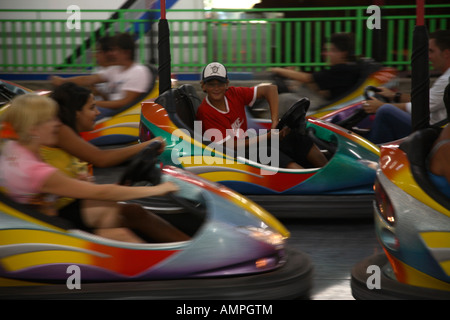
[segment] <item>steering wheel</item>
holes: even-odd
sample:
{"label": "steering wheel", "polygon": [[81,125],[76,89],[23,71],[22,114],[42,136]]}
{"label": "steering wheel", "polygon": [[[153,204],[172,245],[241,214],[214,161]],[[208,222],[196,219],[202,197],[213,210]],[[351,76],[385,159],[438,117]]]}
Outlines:
{"label": "steering wheel", "polygon": [[307,98],[303,98],[298,101],[294,103],[282,117],[279,122],[276,128],[280,130],[286,126],[293,130],[297,131],[300,134],[304,135],[306,132],[306,125],[307,121],[306,118],[306,114],[310,104],[310,100]]}
{"label": "steering wheel", "polygon": [[370,100],[371,98],[375,98],[383,102],[389,103],[390,101],[385,97],[377,93],[381,92],[382,91],[378,88],[373,86],[367,86],[364,90],[364,97],[366,100]]}
{"label": "steering wheel", "polygon": [[[357,110],[347,118],[340,121],[336,123],[338,125],[346,129],[350,130],[356,125],[369,115],[363,108],[360,108]],[[368,86],[364,89],[364,93],[363,93],[365,100],[370,100],[372,97],[384,102],[389,102],[388,99],[378,93],[381,91],[379,88],[372,86]]]}
{"label": "steering wheel", "polygon": [[154,185],[160,184],[161,178],[161,173],[160,168],[156,165],[158,161],[157,155],[161,145],[161,141],[154,141],[136,155],[132,161],[128,166],[119,181],[119,184],[124,185],[131,185],[141,181],[147,181]]}
{"label": "steering wheel", "polygon": [[[147,147],[139,152],[126,169],[118,183],[124,185],[132,185],[138,182],[144,181],[149,182],[153,185],[157,185],[161,183],[161,170],[158,165],[158,151],[161,147],[161,141],[155,141],[150,143]],[[173,192],[166,195],[174,202],[196,215],[204,216],[204,211],[201,207],[200,203],[178,196]]]}

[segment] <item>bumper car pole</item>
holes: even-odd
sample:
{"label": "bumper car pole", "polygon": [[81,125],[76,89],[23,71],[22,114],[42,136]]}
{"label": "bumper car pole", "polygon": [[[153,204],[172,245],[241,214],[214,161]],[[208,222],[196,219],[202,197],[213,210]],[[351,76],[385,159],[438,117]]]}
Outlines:
{"label": "bumper car pole", "polygon": [[171,67],[170,44],[170,34],[168,22],[166,18],[165,0],[160,0],[161,14],[161,18],[158,25],[158,58],[159,64],[158,68],[159,82],[159,93],[160,95],[171,88]]}

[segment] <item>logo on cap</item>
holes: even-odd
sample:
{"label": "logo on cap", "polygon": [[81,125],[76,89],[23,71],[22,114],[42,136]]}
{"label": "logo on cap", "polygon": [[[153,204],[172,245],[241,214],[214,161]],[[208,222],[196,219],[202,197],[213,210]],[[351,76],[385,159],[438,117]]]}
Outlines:
{"label": "logo on cap", "polygon": [[203,81],[207,81],[215,79],[221,81],[226,82],[227,78],[227,72],[225,66],[219,63],[214,62],[209,64],[204,68],[203,73]]}

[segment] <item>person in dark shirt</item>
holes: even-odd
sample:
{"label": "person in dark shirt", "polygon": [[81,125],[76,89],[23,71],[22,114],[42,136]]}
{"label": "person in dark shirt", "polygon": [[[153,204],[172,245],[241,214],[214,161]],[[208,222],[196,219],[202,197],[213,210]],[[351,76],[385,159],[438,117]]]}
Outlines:
{"label": "person in dark shirt", "polygon": [[361,70],[357,64],[354,52],[354,38],[352,34],[348,33],[336,33],[331,36],[330,41],[325,44],[323,54],[329,67],[323,70],[312,73],[291,69],[293,68],[271,68],[270,71],[285,78],[297,81],[304,85],[296,93],[297,95],[306,96],[311,99],[311,105],[310,110],[314,109],[326,102],[334,99],[343,93],[351,89],[359,79]]}
{"label": "person in dark shirt", "polygon": [[359,68],[356,64],[352,63],[343,63],[341,64],[332,65],[329,69],[325,69],[318,72],[312,74],[313,82],[318,86],[319,90],[323,92],[324,97],[328,100],[331,100],[340,96],[344,92],[348,91],[349,89],[353,87],[358,79],[360,72]]}

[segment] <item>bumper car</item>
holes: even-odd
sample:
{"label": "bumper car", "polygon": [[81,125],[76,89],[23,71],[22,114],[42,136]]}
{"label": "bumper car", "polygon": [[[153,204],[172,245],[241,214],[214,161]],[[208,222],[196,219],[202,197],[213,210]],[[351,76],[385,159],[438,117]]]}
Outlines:
{"label": "bumper car", "polygon": [[[195,115],[199,100],[193,88],[187,84],[165,92],[154,101],[143,102],[140,127],[140,140],[145,141],[157,136],[163,136],[167,142],[166,151],[159,157],[163,163],[177,166],[212,181],[217,182],[242,194],[259,204],[277,217],[364,217],[372,214],[373,186],[379,155],[379,148],[357,135],[331,123],[317,119],[308,119],[305,130],[330,160],[324,168],[310,168],[299,170],[287,169],[263,165],[227,151],[220,152],[212,143],[202,140],[202,131],[196,129]],[[249,118],[249,126],[256,128],[267,128],[270,123]],[[298,110],[304,110],[303,102],[292,107]]]}
{"label": "bumper car", "polygon": [[[311,286],[312,268],[309,258],[304,254],[287,247],[285,243],[290,234],[279,221],[248,199],[225,187],[203,179],[175,167],[165,166],[161,168],[152,155],[156,152],[150,146],[131,162],[123,174],[121,181],[129,184],[144,183],[156,183],[169,180],[178,184],[180,190],[164,199],[166,203],[177,204],[175,209],[153,207],[152,211],[159,214],[176,226],[192,236],[191,240],[182,242],[134,244],[106,239],[81,230],[72,229],[69,221],[44,215],[11,201],[5,194],[0,194],[0,299],[92,299],[118,298],[167,299],[289,299],[307,296]],[[78,289],[71,286],[77,269],[80,282]]]}
{"label": "bumper car", "polygon": [[[309,109],[308,116],[318,118],[323,118],[330,114],[342,109],[356,104],[360,104],[364,97],[365,88],[369,87],[388,86],[388,87],[395,86],[395,79],[397,75],[397,71],[395,68],[385,67],[377,63],[370,59],[360,59],[357,63],[360,65],[361,73],[359,78],[352,88],[330,101],[321,105],[312,105]],[[287,79],[280,76],[274,76],[273,81],[278,87],[280,94],[280,102],[286,101],[290,105],[294,101],[298,99],[293,91],[288,86]],[[252,108],[251,114],[256,117],[270,118],[270,114],[267,110],[268,106],[264,104]],[[280,114],[287,110],[280,106]]]}
{"label": "bumper car", "polygon": [[[351,287],[353,296],[358,299],[450,299],[450,200],[430,179],[426,166],[426,159],[439,130],[430,128],[417,131],[403,141],[387,144],[381,147],[380,164],[375,185],[376,200],[374,205],[376,233],[384,252],[369,257],[357,264],[352,271]],[[377,266],[380,271],[378,288],[369,289],[367,284],[371,282],[372,272],[368,272],[370,266]]]}

